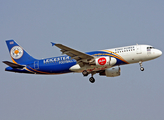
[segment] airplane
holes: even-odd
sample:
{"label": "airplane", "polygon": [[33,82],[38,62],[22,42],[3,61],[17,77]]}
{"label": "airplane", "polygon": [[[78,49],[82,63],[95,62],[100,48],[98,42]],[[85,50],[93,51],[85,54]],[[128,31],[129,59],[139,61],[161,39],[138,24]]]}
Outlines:
{"label": "airplane", "polygon": [[90,82],[93,83],[95,82],[95,78],[92,76],[97,73],[101,76],[112,77],[120,76],[121,70],[120,66],[123,65],[135,63],[139,63],[141,72],[145,70],[144,69],[142,65],[143,62],[151,60],[159,57],[162,55],[162,51],[159,50],[150,45],[134,45],[103,50],[100,50],[89,52],[84,53],[74,49],[61,44],[58,44],[51,42],[52,46],[55,46],[59,48],[63,55],[61,56],[42,59],[36,59],[34,58],[30,55],[20,46],[13,40],[6,40],[7,47],[8,47],[12,62],[8,61],[4,61],[2,62],[9,66],[5,68],[5,71],[20,73],[39,74],[52,74],[56,75],[57,74],[61,74],[73,72],[78,73],[82,73],[83,76],[87,76],[91,73],[91,77],[89,79]]}

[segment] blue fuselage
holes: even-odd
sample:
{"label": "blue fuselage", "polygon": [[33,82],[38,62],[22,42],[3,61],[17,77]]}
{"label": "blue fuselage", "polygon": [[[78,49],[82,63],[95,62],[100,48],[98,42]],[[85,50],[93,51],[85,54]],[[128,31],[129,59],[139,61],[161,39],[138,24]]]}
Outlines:
{"label": "blue fuselage", "polygon": [[[58,56],[60,57],[55,57],[43,59],[39,59],[41,60],[36,59],[33,61],[29,61],[31,62],[26,63],[26,67],[22,69],[16,69],[9,67],[6,68],[6,71],[18,72],[22,73],[26,73],[41,74],[60,74],[64,73],[73,72],[68,69],[73,66],[77,64],[76,60],[72,59],[70,58],[72,57],[66,56]],[[88,52],[87,54],[97,56],[110,56],[114,57],[114,54],[102,51],[96,51],[92,52]],[[116,58],[117,59],[117,63],[114,65],[118,65],[127,64],[121,60]]]}

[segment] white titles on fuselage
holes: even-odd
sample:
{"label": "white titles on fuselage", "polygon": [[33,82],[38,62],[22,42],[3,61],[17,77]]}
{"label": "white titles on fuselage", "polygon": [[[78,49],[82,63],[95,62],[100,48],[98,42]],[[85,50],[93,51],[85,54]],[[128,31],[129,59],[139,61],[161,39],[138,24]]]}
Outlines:
{"label": "white titles on fuselage", "polygon": [[65,56],[61,57],[57,57],[46,59],[43,60],[44,65],[45,64],[50,63],[59,62],[59,64],[68,63],[73,62],[77,62],[73,59],[69,59],[71,58],[68,56],[63,57]]}

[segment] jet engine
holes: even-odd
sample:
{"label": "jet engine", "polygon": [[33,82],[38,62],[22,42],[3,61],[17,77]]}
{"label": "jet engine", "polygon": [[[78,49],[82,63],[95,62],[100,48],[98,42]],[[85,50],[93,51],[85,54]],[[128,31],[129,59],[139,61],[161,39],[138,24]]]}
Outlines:
{"label": "jet engine", "polygon": [[100,58],[96,58],[95,61],[95,62],[97,66],[108,65],[110,64],[110,57],[98,57]]}
{"label": "jet engine", "polygon": [[96,66],[104,66],[108,65],[109,66],[114,66],[112,65],[116,64],[117,60],[115,58],[107,56],[103,56],[105,57],[100,57],[95,59],[95,62]]}
{"label": "jet engine", "polygon": [[103,56],[105,57],[101,57],[93,59],[89,61],[89,65],[87,64],[86,66],[84,63],[84,66],[79,66],[81,65],[77,64],[71,67],[69,70],[73,71],[80,72],[84,70],[88,70],[92,69],[90,70],[95,69],[96,71],[97,67],[100,71],[101,68],[107,67],[105,66],[110,67],[111,67],[115,65],[117,61],[116,58],[107,56]]}
{"label": "jet engine", "polygon": [[120,67],[112,67],[114,68],[110,68],[103,71],[99,73],[100,76],[113,77],[120,76],[121,69],[120,68]]}

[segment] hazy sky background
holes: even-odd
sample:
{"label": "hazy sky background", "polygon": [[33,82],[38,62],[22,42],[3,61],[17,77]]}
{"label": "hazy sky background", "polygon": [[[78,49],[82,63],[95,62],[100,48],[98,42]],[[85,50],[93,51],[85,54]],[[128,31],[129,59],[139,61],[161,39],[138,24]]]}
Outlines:
{"label": "hazy sky background", "polygon": [[[62,55],[59,49],[51,46],[50,41],[63,44],[83,52],[105,49],[129,45],[140,44],[147,44],[152,45],[164,52],[164,0],[105,0],[50,0],[46,1],[34,0],[30,1],[20,0],[1,0],[0,3],[0,61],[6,60],[11,61],[10,55],[6,46],[5,40],[12,39],[16,40],[26,51],[36,58],[42,58]],[[6,65],[1,62],[0,67],[0,120],[110,120],[164,120],[164,74],[163,70],[164,64],[164,55],[154,60],[143,63],[145,71],[141,73],[139,64],[136,64],[121,66],[121,76],[113,78],[107,77],[100,77],[99,75],[95,75],[96,82],[92,85],[88,80],[90,76],[86,77],[79,73],[73,73],[62,75],[33,75],[12,73],[4,71]]]}

